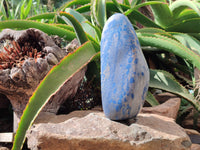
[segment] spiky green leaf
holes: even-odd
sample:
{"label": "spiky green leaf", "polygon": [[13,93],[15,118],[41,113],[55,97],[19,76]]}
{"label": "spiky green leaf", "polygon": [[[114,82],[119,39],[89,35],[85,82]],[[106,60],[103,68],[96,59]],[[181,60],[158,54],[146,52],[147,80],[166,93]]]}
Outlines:
{"label": "spiky green leaf", "polygon": [[137,10],[142,7],[150,5],[161,4],[165,4],[163,2],[153,1],[149,2],[145,2],[137,5],[136,6],[129,9],[123,14],[128,15],[134,10]]}
{"label": "spiky green leaf", "polygon": [[102,28],[103,28],[105,23],[107,19],[106,10],[106,1],[104,0],[92,0],[91,3],[91,14],[94,21]]}
{"label": "spiky green leaf", "polygon": [[[165,3],[166,4],[163,4],[151,5],[151,8],[154,15],[155,21],[157,24],[165,28],[167,26],[173,23],[173,16],[171,10],[170,10],[168,5],[166,1],[167,0],[157,0],[157,1]],[[152,0],[146,0],[149,1],[154,1]]]}
{"label": "spiky green leaf", "polygon": [[160,89],[173,93],[182,97],[186,99],[199,111],[200,111],[200,104],[194,100],[194,96],[188,92],[188,90],[181,85],[180,84],[180,83],[176,81],[174,77],[169,73],[165,71],[157,70],[151,70],[150,68],[150,80],[149,87]]}
{"label": "spiky green leaf", "polygon": [[88,38],[80,23],[79,23],[77,19],[74,18],[71,14],[67,13],[60,13],[61,17],[66,23],[71,25],[72,26],[73,26],[75,31],[80,44],[82,44],[88,41]]}
{"label": "spiky green leaf", "polygon": [[159,105],[159,103],[153,95],[154,94],[150,94],[152,93],[148,91],[147,95],[145,99],[151,106],[155,106]]}
{"label": "spiky green leaf", "polygon": [[198,55],[193,51],[189,49],[182,44],[178,42],[177,41],[162,35],[157,34],[141,33],[137,33],[137,35],[141,45],[144,46],[150,46],[159,48],[173,53],[178,56],[179,56],[184,59],[188,61],[194,65],[198,68],[200,69],[200,56]]}
{"label": "spiky green leaf", "polygon": [[175,18],[176,17],[184,10],[184,9],[188,7],[192,9],[200,16],[200,11],[198,7],[197,6],[194,1],[188,0],[177,0],[179,1],[174,1],[169,7],[172,12]]}
{"label": "spiky green leaf", "polygon": [[96,33],[93,27],[92,27],[87,23],[86,22],[88,21],[83,15],[76,11],[70,8],[66,8],[65,11],[66,12],[72,15],[73,15],[73,17],[79,21],[84,31],[90,35],[94,38],[95,38],[96,34],[94,33]]}
{"label": "spiky green leaf", "polygon": [[87,65],[96,54],[96,52],[91,42],[88,41],[88,42],[84,44],[72,53],[62,59],[62,60],[59,64],[52,68],[45,78],[42,81],[33,94],[29,100],[29,102],[24,111],[16,133],[14,142],[13,146],[13,150],[20,150],[22,147],[23,143],[25,139],[25,135],[27,130],[31,125],[41,110],[45,105],[53,94],[60,89],[60,87],[76,73],[81,69]]}
{"label": "spiky green leaf", "polygon": [[195,52],[196,52],[197,55],[200,55],[200,41],[193,37],[187,34],[175,32],[171,34],[184,45]]}
{"label": "spiky green leaf", "polygon": [[76,37],[75,33],[69,30],[68,30],[58,27],[55,26],[50,24],[42,23],[34,21],[26,20],[13,20],[9,21],[1,21],[0,24],[0,29],[12,28],[13,29],[21,29],[36,28],[50,35],[57,35],[64,38],[65,39],[69,41],[73,40]]}
{"label": "spiky green leaf", "polygon": [[187,19],[180,22],[176,23],[173,25],[169,26],[166,28],[164,28],[168,31],[176,32],[191,33],[200,33],[200,27],[199,29],[200,22],[200,18],[190,18],[192,19]]}

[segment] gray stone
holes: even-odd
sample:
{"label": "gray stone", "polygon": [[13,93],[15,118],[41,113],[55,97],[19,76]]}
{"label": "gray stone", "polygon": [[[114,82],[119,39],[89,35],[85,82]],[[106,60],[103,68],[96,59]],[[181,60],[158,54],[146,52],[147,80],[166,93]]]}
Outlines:
{"label": "gray stone", "polygon": [[[57,150],[55,149],[64,150],[189,150],[191,143],[189,138],[182,128],[173,121],[173,119],[158,115],[154,114],[139,114],[136,122],[131,122],[134,120],[128,120],[123,123],[112,121],[105,117],[102,112],[86,111],[76,111],[68,115],[64,115],[58,116],[51,114],[46,114],[37,119],[35,124],[27,131],[28,147],[32,150],[36,150],[40,149],[45,150]],[[44,121],[49,123],[37,123],[45,120],[41,119],[49,117],[49,119]],[[129,122],[129,125],[125,124]],[[58,123],[51,123],[56,122]]]}

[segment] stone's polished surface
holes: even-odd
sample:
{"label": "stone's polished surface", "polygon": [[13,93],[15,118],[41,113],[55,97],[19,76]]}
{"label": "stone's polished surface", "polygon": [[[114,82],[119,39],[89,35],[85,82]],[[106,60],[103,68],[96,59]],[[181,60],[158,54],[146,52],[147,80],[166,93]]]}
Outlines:
{"label": "stone's polished surface", "polygon": [[102,34],[101,45],[101,83],[102,99],[103,109],[105,114],[109,119],[116,120],[122,120],[131,118],[136,117],[140,110],[144,102],[145,97],[148,89],[149,79],[149,70],[145,59],[140,47],[139,41],[133,28],[127,17],[122,14],[117,13],[110,17],[106,23],[103,30]]}

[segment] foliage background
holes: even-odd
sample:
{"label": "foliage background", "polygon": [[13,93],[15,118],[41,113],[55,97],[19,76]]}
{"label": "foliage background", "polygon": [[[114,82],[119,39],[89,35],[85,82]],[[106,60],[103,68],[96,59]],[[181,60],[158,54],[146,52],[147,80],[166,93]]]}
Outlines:
{"label": "foliage background", "polygon": [[[153,106],[160,104],[153,96],[158,92],[170,92],[182,97],[182,104],[180,108],[179,116],[177,120],[181,123],[182,116],[191,111],[191,109],[195,111],[194,123],[200,112],[199,91],[199,78],[196,70],[200,70],[200,30],[199,26],[200,22],[200,5],[198,0],[181,0],[175,1],[167,0],[131,0],[133,1],[123,0],[122,4],[114,0],[110,1],[100,0],[51,1],[29,0],[14,1],[2,0],[0,6],[0,30],[6,28],[10,28],[18,30],[30,28],[36,28],[41,30],[50,35],[57,35],[66,40],[70,41],[77,37],[81,45],[73,56],[66,57],[61,64],[73,58],[77,68],[71,74],[71,75],[85,65],[88,65],[88,70],[86,76],[88,82],[92,82],[93,87],[100,88],[100,66],[99,57],[101,34],[104,24],[108,17],[117,12],[124,13],[129,19],[135,28],[143,51],[150,68],[150,86],[148,94],[146,98],[146,102]],[[38,87],[31,98],[29,103],[22,117],[18,132],[17,132],[13,149],[19,149],[24,140],[25,131],[26,131],[42,108],[48,100],[48,98],[57,88],[49,92],[45,92],[45,86],[49,86],[47,80],[53,77],[53,74],[48,74],[43,81]],[[81,56],[90,46],[85,63],[79,62],[75,55]],[[41,102],[37,97],[42,96],[37,93],[44,93],[44,98]],[[37,108],[31,109],[35,103],[39,104]],[[51,71],[57,74],[56,68]],[[63,82],[68,79],[63,77]],[[66,68],[70,64],[66,64]],[[62,82],[57,86],[62,85]]]}

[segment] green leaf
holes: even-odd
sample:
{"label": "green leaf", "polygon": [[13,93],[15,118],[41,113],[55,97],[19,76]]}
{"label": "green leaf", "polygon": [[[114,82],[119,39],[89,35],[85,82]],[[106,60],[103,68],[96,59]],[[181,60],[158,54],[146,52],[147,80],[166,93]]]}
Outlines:
{"label": "green leaf", "polygon": [[197,6],[194,1],[186,0],[177,0],[179,1],[174,1],[169,7],[172,12],[175,18],[176,17],[184,10],[184,9],[188,7],[192,9],[200,16],[200,11],[198,7]]}
{"label": "green leaf", "polygon": [[[137,10],[133,10],[132,13],[130,13],[127,17],[130,19],[128,20],[133,20],[137,21],[146,27],[150,27],[161,28],[160,26],[155,23],[150,19],[138,11]],[[119,12],[119,11],[116,7],[112,2],[108,2],[106,3],[107,11],[110,11]],[[122,6],[123,11],[128,11],[126,10],[130,9],[130,7],[126,5],[120,4],[121,8]]]}
{"label": "green leaf", "polygon": [[120,13],[123,13],[123,11],[120,5],[117,1],[118,0],[112,0],[112,1],[118,9]]}
{"label": "green leaf", "polygon": [[[133,10],[135,11],[131,11],[133,12],[127,16],[130,20],[134,20],[137,21],[143,25],[147,27],[150,27],[161,28],[160,26],[155,23],[150,19],[138,11],[137,10]],[[106,2],[107,13],[112,12],[119,12],[118,8],[115,6],[113,2]],[[79,13],[83,13],[91,11],[90,10],[90,8],[91,4],[87,4],[87,5],[82,6],[76,9]],[[130,6],[125,5],[121,4],[120,5],[123,10],[124,11],[128,11],[126,10],[130,9]]]}
{"label": "green leaf", "polygon": [[180,16],[176,16],[178,17],[174,19],[174,23],[172,24],[175,24],[183,22],[186,20],[195,18],[199,18],[199,16],[194,10],[190,9],[185,9],[178,15]]}
{"label": "green leaf", "polygon": [[27,17],[31,9],[32,5],[32,0],[29,0],[29,1],[26,8],[25,9],[25,15],[24,13],[26,19],[26,17]]}
{"label": "green leaf", "polygon": [[[154,15],[155,21],[156,23],[164,28],[169,25],[173,23],[173,16],[171,10],[170,10],[168,5],[166,1],[167,0],[157,0],[157,1],[165,3],[166,4],[163,4],[151,5],[151,8]],[[154,1],[152,0],[146,0],[149,1]]]}
{"label": "green leaf", "polygon": [[74,29],[76,32],[77,37],[79,41],[80,45],[88,41],[87,35],[86,34],[83,29],[81,25],[71,14],[67,13],[60,13],[61,16],[64,21],[68,24],[72,25],[74,28]]}
{"label": "green leaf", "polygon": [[81,13],[89,12],[90,11],[91,3],[87,4],[86,4],[79,7],[74,10],[78,11],[80,13]]}
{"label": "green leaf", "polygon": [[165,50],[169,52],[171,52],[178,56],[179,56],[184,59],[188,61],[194,65],[198,68],[200,69],[200,56],[198,55],[194,52],[186,47],[182,44],[178,42],[177,41],[162,35],[157,34],[141,33],[137,33],[138,38],[141,45],[144,46],[150,46],[159,48]]}
{"label": "green leaf", "polygon": [[[0,6],[0,13],[2,13],[2,15],[7,21],[8,17],[4,6],[4,1],[2,0]],[[8,7],[7,1],[6,4]]]}
{"label": "green leaf", "polygon": [[65,3],[59,8],[58,7],[57,11],[61,11],[69,7],[76,5],[84,5],[90,3],[90,0],[72,0],[74,1],[69,1]]}
{"label": "green leaf", "polygon": [[145,99],[151,106],[155,106],[159,105],[159,103],[151,93],[151,92],[148,91],[148,92]]}
{"label": "green leaf", "polygon": [[76,11],[72,9],[68,8],[66,8],[65,11],[66,12],[72,15],[73,15],[74,18],[78,20],[85,32],[92,36],[94,39],[96,35],[96,33],[93,27],[92,27],[87,23],[86,22],[88,21],[83,15]]}
{"label": "green leaf", "polygon": [[27,2],[27,0],[24,0],[22,4],[21,9],[20,17],[21,19],[25,19],[28,15],[30,11],[32,4],[32,0],[29,0],[28,5],[27,3],[27,7],[25,7],[25,6]]}
{"label": "green leaf", "polygon": [[89,63],[96,54],[96,52],[91,42],[89,41],[88,41],[80,47],[73,53],[66,56],[59,64],[52,68],[45,78],[42,81],[35,91],[32,96],[29,100],[29,102],[25,109],[20,121],[18,129],[16,133],[15,138],[13,145],[13,150],[17,150],[21,149],[24,141],[26,132],[33,122],[41,110],[45,105],[48,101],[50,97],[54,95],[55,92],[59,90],[62,85],[69,80],[72,76]]}
{"label": "green leaf", "polygon": [[62,28],[66,30],[68,30],[74,32],[74,31],[73,27],[66,24],[51,24],[51,25]]}
{"label": "green leaf", "polygon": [[139,0],[132,0],[131,4],[131,8],[135,7],[138,1]]}
{"label": "green leaf", "polygon": [[96,33],[97,38],[100,43],[101,40],[101,32],[100,28],[99,28],[96,26],[92,25],[92,23],[88,21],[84,22],[87,23],[93,28],[94,28],[94,29]]}
{"label": "green leaf", "polygon": [[163,2],[153,1],[149,2],[144,2],[140,4],[136,5],[136,6],[129,9],[123,14],[128,15],[134,10],[137,10],[142,7],[150,5],[161,4],[165,4]]}
{"label": "green leaf", "polygon": [[53,19],[56,15],[58,13],[54,12],[49,12],[47,13],[39,14],[34,16],[28,17],[27,20],[31,20],[44,19]]}
{"label": "green leaf", "polygon": [[162,89],[162,90],[170,92],[180,96],[186,99],[199,111],[200,111],[200,104],[194,100],[194,96],[188,92],[188,90],[181,85],[175,79],[171,74],[165,71],[157,70],[151,70],[150,68],[150,80],[149,87],[153,88]]}
{"label": "green leaf", "polygon": [[196,52],[197,55],[200,55],[200,41],[193,37],[187,34],[175,32],[171,34],[184,45],[195,52]]}
{"label": "green leaf", "polygon": [[189,33],[200,33],[200,29],[199,26],[200,22],[200,18],[193,18],[191,19],[183,20],[183,21],[167,27],[166,29],[165,27],[166,31],[178,32]]}
{"label": "green leaf", "polygon": [[103,28],[105,23],[107,19],[106,12],[106,1],[104,0],[92,0],[91,3],[91,11],[92,19],[102,28]]}
{"label": "green leaf", "polygon": [[123,0],[123,4],[130,6],[129,0]]}
{"label": "green leaf", "polygon": [[9,21],[1,21],[0,24],[0,29],[10,28],[14,29],[18,28],[16,29],[21,29],[36,28],[50,35],[57,35],[64,38],[65,39],[69,41],[73,40],[76,36],[75,33],[69,30],[64,29],[59,27],[54,26],[54,25],[42,23],[33,21],[25,20],[13,20]]}
{"label": "green leaf", "polygon": [[157,34],[168,37],[169,38],[179,41],[175,38],[174,37],[171,33],[167,32],[164,30],[157,28],[142,28],[135,31],[138,33],[144,33]]}

